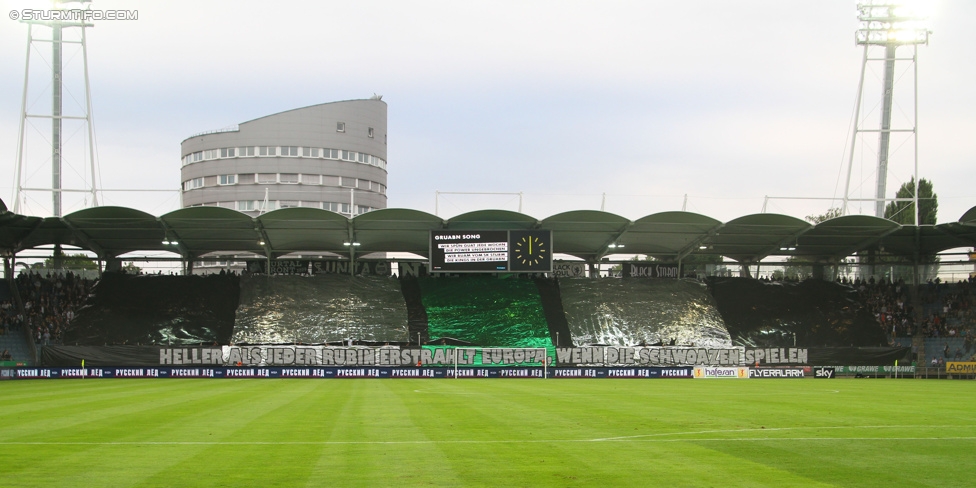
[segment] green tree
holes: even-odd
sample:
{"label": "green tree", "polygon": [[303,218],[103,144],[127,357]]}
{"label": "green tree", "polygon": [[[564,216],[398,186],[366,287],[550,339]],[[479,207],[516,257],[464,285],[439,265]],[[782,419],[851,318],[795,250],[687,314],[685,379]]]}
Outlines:
{"label": "green tree", "polygon": [[[98,268],[95,260],[81,253],[77,254],[69,255],[63,255],[60,257],[61,263],[61,268],[65,269],[88,270],[94,270]],[[43,265],[44,268],[50,269],[54,269],[54,258],[46,258]]]}
{"label": "green tree", "polygon": [[808,215],[804,219],[814,224],[818,224],[823,222],[843,215],[842,209],[839,207],[834,207],[827,210],[824,214],[816,215]]}
{"label": "green tree", "polygon": [[[936,225],[937,219],[938,201],[931,182],[923,178],[918,182],[919,219],[922,225]],[[915,225],[915,212],[914,201],[894,201],[885,206],[885,218],[904,225]],[[904,183],[896,193],[896,198],[903,198],[910,199],[915,197],[915,182],[913,177],[909,182]]]}
{"label": "green tree", "polygon": [[134,262],[129,262],[122,266],[123,271],[128,274],[139,274],[142,269],[134,264]]}

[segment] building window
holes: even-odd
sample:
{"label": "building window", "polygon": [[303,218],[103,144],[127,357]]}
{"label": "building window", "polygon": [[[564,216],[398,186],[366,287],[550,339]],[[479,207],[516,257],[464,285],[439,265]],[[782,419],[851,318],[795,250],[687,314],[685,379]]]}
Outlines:
{"label": "building window", "polygon": [[350,177],[340,177],[340,186],[344,187],[355,188],[357,185],[357,179]]}
{"label": "building window", "polygon": [[255,183],[255,175],[252,173],[245,174],[238,174],[238,184],[251,184]]}
{"label": "building window", "polygon": [[201,161],[203,158],[203,152],[201,151],[197,151],[199,152],[192,153],[192,161],[195,162]]}
{"label": "building window", "polygon": [[290,208],[299,207],[299,201],[279,201],[279,208]]}
{"label": "building window", "polygon": [[330,159],[339,159],[339,150],[326,148],[327,149],[323,149],[323,157]]}
{"label": "building window", "polygon": [[232,158],[236,156],[236,148],[223,148],[221,149],[220,150],[220,157],[223,158]]}
{"label": "building window", "polygon": [[302,149],[302,153],[303,157],[312,157],[316,158],[319,157],[319,148],[315,148],[303,147]]}
{"label": "building window", "polygon": [[237,174],[231,174],[229,175],[219,175],[219,185],[232,185],[237,183]]}
{"label": "building window", "polygon": [[212,150],[207,150],[203,151],[203,159],[207,160],[211,159],[215,159],[218,157],[219,151],[216,149],[210,149]]}
{"label": "building window", "polygon": [[257,181],[258,184],[270,184],[277,183],[277,174],[272,173],[270,174],[258,174]]}
{"label": "building window", "polygon": [[372,127],[368,127],[368,136],[369,138],[373,138],[374,136],[374,130]]}
{"label": "building window", "polygon": [[350,213],[350,204],[346,203],[328,202],[323,202],[322,207],[323,209],[342,214],[349,215]]}
{"label": "building window", "polygon": [[339,132],[345,132],[345,123],[343,122],[337,122],[337,126],[336,131]]}
{"label": "building window", "polygon": [[340,177],[338,176],[322,175],[322,185],[329,186],[333,187],[340,186]]}
{"label": "building window", "polygon": [[237,210],[242,211],[255,211],[255,201],[251,200],[246,201],[237,201]]}
{"label": "building window", "polygon": [[321,179],[320,175],[302,174],[301,177],[301,183],[304,185],[317,185],[321,184]]}
{"label": "building window", "polygon": [[341,159],[343,160],[355,162],[357,159],[357,153],[354,151],[341,150]]}
{"label": "building window", "polygon": [[204,186],[204,179],[201,177],[197,178],[195,178],[191,180],[191,189],[199,188]]}
{"label": "building window", "polygon": [[255,154],[255,149],[252,145],[247,147],[242,147],[238,148],[238,155],[241,157],[253,157]]}
{"label": "building window", "polygon": [[259,156],[277,156],[277,147],[271,146],[259,146]]}
{"label": "building window", "polygon": [[279,175],[279,182],[286,184],[295,184],[299,183],[299,174],[291,174],[283,173]]}
{"label": "building window", "polygon": [[280,156],[298,156],[298,147],[294,146],[281,146],[280,149],[281,151]]}

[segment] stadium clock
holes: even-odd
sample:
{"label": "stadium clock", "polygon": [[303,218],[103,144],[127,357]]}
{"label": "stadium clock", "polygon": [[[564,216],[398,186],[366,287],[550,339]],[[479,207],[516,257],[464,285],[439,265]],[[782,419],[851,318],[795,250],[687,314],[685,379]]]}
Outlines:
{"label": "stadium clock", "polygon": [[550,231],[533,230],[531,231],[510,231],[510,246],[511,250],[510,271],[523,271],[552,272],[552,240]]}

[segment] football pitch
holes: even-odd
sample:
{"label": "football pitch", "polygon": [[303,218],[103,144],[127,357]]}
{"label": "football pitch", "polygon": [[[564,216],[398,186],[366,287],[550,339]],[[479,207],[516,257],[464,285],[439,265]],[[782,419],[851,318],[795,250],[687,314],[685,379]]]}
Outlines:
{"label": "football pitch", "polygon": [[0,486],[231,486],[523,486],[528,487],[601,486],[729,487],[734,486],[976,486],[976,381],[863,379],[719,380],[662,379],[658,380],[477,379],[473,380],[154,379],[150,380],[95,380],[19,380],[0,383],[0,444]]}

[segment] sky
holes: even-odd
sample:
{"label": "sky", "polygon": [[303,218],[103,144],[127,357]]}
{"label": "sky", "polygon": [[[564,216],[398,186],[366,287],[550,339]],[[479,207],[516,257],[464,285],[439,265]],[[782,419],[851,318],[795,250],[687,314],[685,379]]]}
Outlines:
{"label": "sky", "polygon": [[[381,95],[388,104],[388,206],[418,209],[446,217],[491,207],[522,212],[540,219],[568,210],[601,209],[632,219],[659,212],[684,209],[725,221],[764,211],[802,218],[838,206],[844,193],[852,122],[864,50],[853,42],[858,21],[855,0],[793,1],[522,0],[464,1],[379,0],[292,2],[95,0],[91,9],[137,11],[136,20],[102,20],[86,32],[100,188],[138,190],[104,193],[100,204],[129,206],[158,216],[179,208],[180,142],[193,134],[308,105]],[[944,0],[929,4],[930,44],[918,48],[918,174],[932,182],[939,199],[939,222],[955,221],[976,204],[976,89],[976,32],[965,19],[976,19],[976,2]],[[0,28],[0,198],[12,208],[28,25],[3,17]],[[28,186],[49,185],[49,155],[42,149],[48,122],[33,118],[28,122],[24,177]],[[855,144],[850,186],[851,198],[874,198],[876,135]],[[50,47],[37,43],[31,54],[28,111],[48,111]],[[83,186],[86,175],[83,125],[66,123],[66,187]],[[83,113],[82,55],[75,44],[65,48],[65,113]],[[893,137],[887,196],[914,175],[914,143],[902,134]],[[897,62],[894,124],[913,126],[913,65]],[[862,120],[877,120],[881,76],[880,63],[868,63]],[[50,215],[50,196],[33,192],[24,201],[22,214]],[[44,1],[0,0],[3,12],[48,8]],[[873,213],[873,202],[851,202],[850,213]],[[65,214],[88,204],[75,194]]]}

